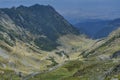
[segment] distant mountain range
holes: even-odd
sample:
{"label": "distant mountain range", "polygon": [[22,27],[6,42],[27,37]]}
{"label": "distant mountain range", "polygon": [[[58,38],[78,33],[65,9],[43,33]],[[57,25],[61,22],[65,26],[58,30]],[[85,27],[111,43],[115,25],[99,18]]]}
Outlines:
{"label": "distant mountain range", "polygon": [[120,27],[120,26],[119,22],[120,24],[120,19],[110,20],[104,20],[94,19],[96,20],[92,19],[94,20],[90,19],[76,24],[74,26],[79,29],[81,33],[85,34],[90,38],[97,39],[107,37],[109,34],[110,33],[115,30],[119,27]]}

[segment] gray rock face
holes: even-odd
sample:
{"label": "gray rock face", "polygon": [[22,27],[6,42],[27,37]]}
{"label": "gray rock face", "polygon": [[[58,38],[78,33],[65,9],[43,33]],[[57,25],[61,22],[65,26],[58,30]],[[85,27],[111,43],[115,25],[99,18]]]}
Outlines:
{"label": "gray rock face", "polygon": [[0,56],[2,56],[4,58],[8,59],[9,57],[5,51],[0,48]]}

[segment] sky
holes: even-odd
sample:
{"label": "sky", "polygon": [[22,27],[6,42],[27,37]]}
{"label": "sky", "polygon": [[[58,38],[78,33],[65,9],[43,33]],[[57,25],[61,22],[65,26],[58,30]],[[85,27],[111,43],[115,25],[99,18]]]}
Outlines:
{"label": "sky", "polygon": [[120,18],[120,0],[0,0],[0,8],[2,8],[16,6],[23,5],[28,6],[38,3],[36,4],[48,5],[48,4],[52,6],[62,15],[68,20],[75,23],[79,22],[80,20],[87,19],[111,19]]}

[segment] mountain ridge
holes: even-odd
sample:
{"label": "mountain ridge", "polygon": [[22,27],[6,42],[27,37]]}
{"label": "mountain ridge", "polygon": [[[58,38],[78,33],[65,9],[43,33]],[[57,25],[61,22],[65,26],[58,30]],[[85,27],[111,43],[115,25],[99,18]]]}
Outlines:
{"label": "mountain ridge", "polygon": [[[29,7],[21,6],[20,6],[16,8],[15,7],[11,8],[5,8],[0,9],[2,12],[3,13],[9,16],[12,21],[13,19],[13,24],[17,25],[20,28],[24,29],[28,31],[34,35],[39,35],[39,36],[41,35],[46,37],[42,38],[44,37],[38,38],[37,37],[34,41],[36,44],[37,45],[43,49],[44,49],[48,50],[52,50],[52,48],[50,49],[51,48],[49,46],[57,47],[59,45],[56,41],[60,36],[68,34],[79,34],[78,30],[75,28],[64,19],[61,15],[56,12],[54,8],[48,5],[47,6],[36,4],[34,5]],[[48,46],[49,48],[47,49],[46,45],[47,45],[45,41],[49,42],[48,43]],[[41,45],[43,44],[43,46],[39,46]],[[32,39],[33,38],[29,39],[32,40]],[[41,41],[43,42],[40,42]]]}

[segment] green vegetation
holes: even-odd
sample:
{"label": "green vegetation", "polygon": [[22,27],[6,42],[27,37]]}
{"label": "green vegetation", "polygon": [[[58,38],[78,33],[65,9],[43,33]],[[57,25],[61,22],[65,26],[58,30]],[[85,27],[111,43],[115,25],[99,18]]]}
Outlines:
{"label": "green vegetation", "polygon": [[46,51],[50,51],[54,49],[56,49],[56,48],[59,44],[50,40],[47,38],[38,38],[40,39],[35,39],[35,41],[34,41],[37,46],[41,48],[41,49]]}
{"label": "green vegetation", "polygon": [[21,80],[19,76],[17,75],[16,74],[14,71],[7,69],[1,69],[0,67],[0,80]]}
{"label": "green vegetation", "polygon": [[112,79],[116,79],[120,80],[120,64],[119,64],[115,66],[114,66],[112,70],[108,73],[106,74],[106,78],[104,79],[108,80]]}
{"label": "green vegetation", "polygon": [[101,62],[95,61],[84,61],[86,62],[77,60],[76,61],[72,61],[68,62],[63,66],[53,71],[47,73],[39,74],[30,79],[31,80],[40,80],[38,79],[45,80],[99,80],[99,78],[105,78],[106,75],[105,74],[111,67],[117,64],[118,63],[112,63],[112,61],[105,61]]}

